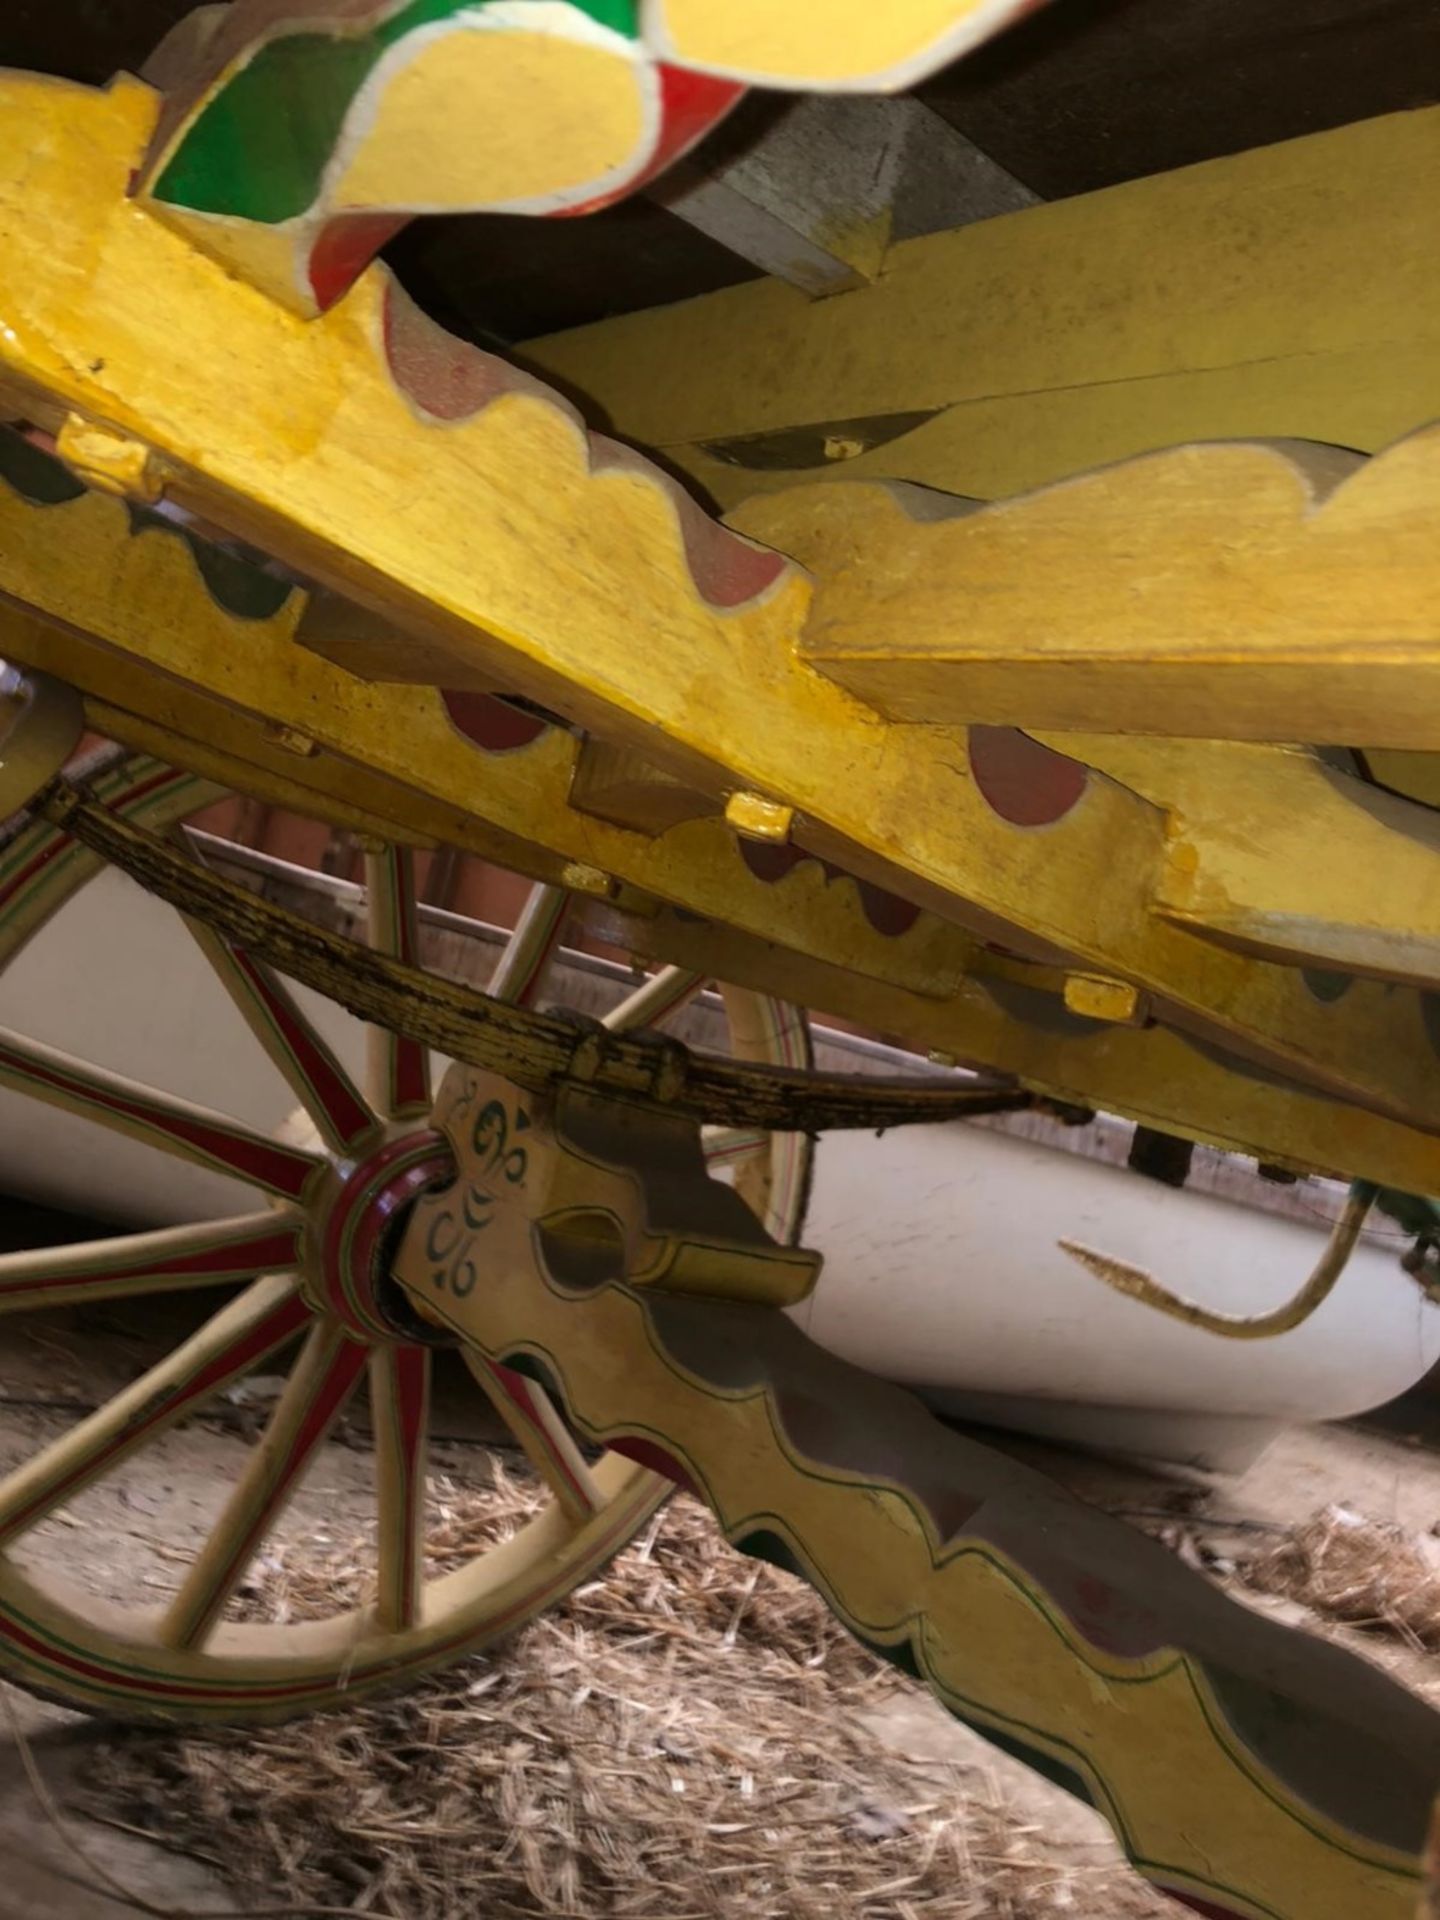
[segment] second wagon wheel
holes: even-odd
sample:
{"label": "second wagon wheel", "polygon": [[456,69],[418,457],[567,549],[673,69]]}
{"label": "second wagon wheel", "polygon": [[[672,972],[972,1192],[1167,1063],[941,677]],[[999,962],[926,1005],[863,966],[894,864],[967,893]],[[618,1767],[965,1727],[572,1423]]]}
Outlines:
{"label": "second wagon wheel", "polygon": [[[371,1028],[365,1071],[352,1076],[294,994],[265,965],[151,902],[183,950],[193,941],[300,1105],[298,1120],[267,1134],[226,1117],[223,1073],[207,1111],[16,1031],[0,1029],[0,1069],[11,1149],[23,1152],[17,1117],[34,1098],[92,1122],[97,1151],[117,1134],[250,1187],[250,1206],[237,1216],[0,1256],[0,1312],[145,1302],[182,1290],[232,1290],[196,1331],[88,1416],[41,1433],[31,1454],[0,1476],[0,1668],[32,1689],[129,1718],[263,1720],[316,1709],[474,1650],[533,1616],[603,1564],[652,1514],[671,1484],[629,1457],[587,1457],[535,1385],[477,1361],[479,1383],[548,1490],[548,1502],[513,1536],[451,1571],[426,1578],[426,1472],[433,1352],[387,1302],[383,1274],[391,1233],[410,1201],[451,1173],[445,1143],[428,1123],[432,1067],[422,1047]],[[248,1375],[287,1375],[245,1466],[221,1494],[199,1551],[173,1568],[175,1591],[146,1607],[109,1605],[58,1577],[35,1532],[79,1494]],[[236,1618],[232,1598],[345,1407],[369,1376],[377,1538],[373,1599],[321,1619],[273,1625]],[[42,820],[19,816],[0,835],[0,1018],[16,1018],[18,962],[38,933],[62,934],[66,907],[103,874],[95,857]],[[717,1134],[712,1150],[781,1241],[799,1238],[811,1143],[802,1136]],[[90,776],[104,803],[151,829],[177,826],[216,797],[216,789],[152,760],[107,750]],[[536,994],[556,942],[568,895],[537,886],[502,952],[490,991],[519,1002]],[[409,958],[417,941],[412,861],[397,847],[368,854],[368,929],[373,944]],[[793,1066],[809,1058],[804,1018],[773,1002],[727,989],[725,997],[735,1051]],[[650,1026],[677,1012],[706,984],[674,967],[652,976],[606,1015],[610,1027]],[[165,947],[147,987],[156,1021],[166,1020]],[[93,979],[115,963],[110,953],[88,952]]]}

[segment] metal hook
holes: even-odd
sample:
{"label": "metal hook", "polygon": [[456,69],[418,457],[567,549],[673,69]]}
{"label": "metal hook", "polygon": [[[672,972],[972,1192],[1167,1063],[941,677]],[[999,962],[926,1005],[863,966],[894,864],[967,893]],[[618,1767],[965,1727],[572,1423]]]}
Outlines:
{"label": "metal hook", "polygon": [[1161,1286],[1144,1270],[1073,1241],[1060,1240],[1061,1249],[1114,1290],[1203,1331],[1228,1339],[1255,1340],[1272,1338],[1294,1330],[1312,1317],[1333,1291],[1347,1265],[1374,1200],[1377,1189],[1368,1182],[1353,1183],[1344,1210],[1334,1225],[1326,1248],[1307,1282],[1288,1302],[1270,1312],[1253,1317],[1216,1313]]}

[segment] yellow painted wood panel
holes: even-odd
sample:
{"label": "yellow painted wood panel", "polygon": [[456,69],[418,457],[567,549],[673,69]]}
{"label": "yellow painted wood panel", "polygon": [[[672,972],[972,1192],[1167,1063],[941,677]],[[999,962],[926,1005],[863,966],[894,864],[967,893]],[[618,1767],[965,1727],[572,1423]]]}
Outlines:
{"label": "yellow painted wood panel", "polygon": [[655,0],[645,14],[646,35],[655,51],[684,64],[796,90],[887,90],[913,83],[945,62],[979,44],[1030,8],[1031,0],[851,0],[823,0],[823,4],[776,4],[776,0]]}
{"label": "yellow painted wood panel", "polygon": [[[704,525],[644,462],[586,436],[557,400],[426,327],[378,272],[323,320],[305,323],[230,278],[123,196],[153,119],[154,97],[130,84],[100,94],[14,78],[0,82],[0,277],[4,282],[3,376],[28,416],[51,426],[72,411],[139,440],[170,498],[272,550],[295,568],[388,613],[485,679],[529,696],[683,777],[741,787],[797,809],[804,848],[1010,949],[1129,981],[1153,997],[1156,1013],[1261,1065],[1398,1120],[1438,1129],[1434,1068],[1418,996],[1357,988],[1337,1019],[1317,1021],[1314,1002],[1292,970],[1244,959],[1166,924],[1148,905],[1164,864],[1168,825],[1159,810],[1100,775],[1063,771],[1060,812],[1031,827],[993,805],[975,768],[976,742],[935,727],[887,725],[794,657],[811,583],[788,573],[743,598],[758,557]],[[394,765],[395,734],[362,746],[348,725],[365,683],[352,682],[333,720],[335,753]],[[706,574],[716,551],[739,576],[737,595],[718,606],[701,592],[687,540]],[[428,408],[412,397],[417,362],[432,354],[456,377]],[[233,687],[253,663],[229,655],[204,664]],[[201,673],[184,631],[170,632],[182,679]],[[299,727],[313,738],[333,721],[322,709]],[[209,352],[175,354],[175,340],[207,340]],[[302,670],[297,647],[285,679],[293,689]],[[696,821],[665,838],[713,833]]]}
{"label": "yellow painted wood panel", "polygon": [[1440,816],[1378,790],[1303,749],[1281,749],[1222,741],[1179,741],[1070,733],[1040,736],[1165,808],[1172,825],[1165,870],[1155,894],[1155,907],[1173,921],[1240,949],[1323,970],[1340,969],[1429,986],[1440,973]]}
{"label": "yellow painted wood panel", "polygon": [[[801,646],[808,660],[891,719],[943,724],[974,723],[1243,740],[1440,748],[1440,428],[1428,428],[1371,459],[1305,443],[1205,442],[1157,453],[974,512],[944,493],[863,484],[796,488],[770,501],[775,542],[814,569],[818,587]],[[795,515],[797,540],[785,539],[785,513]]]}
{"label": "yellow painted wood panel", "polygon": [[1440,414],[1440,112],[1427,108],[1241,154],[895,246],[877,283],[818,303],[770,280],[530,342],[527,357],[596,403],[619,432],[667,450],[726,503],[794,481],[796,470],[747,471],[709,457],[695,443],[911,410],[938,409],[938,417],[880,448],[818,469],[836,474],[910,477],[990,499],[1142,450],[1196,438],[1232,435],[1322,438],[1372,451]]}

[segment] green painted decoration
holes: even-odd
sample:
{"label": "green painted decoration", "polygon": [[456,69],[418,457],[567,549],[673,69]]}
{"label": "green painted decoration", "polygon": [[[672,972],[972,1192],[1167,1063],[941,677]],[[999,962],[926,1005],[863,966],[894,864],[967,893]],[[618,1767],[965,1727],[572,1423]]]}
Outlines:
{"label": "green painted decoration", "polygon": [[[264,42],[244,65],[232,71],[186,129],[151,189],[155,200],[205,213],[276,225],[298,217],[314,204],[354,99],[387,52],[412,33],[450,20],[460,24],[482,12],[490,0],[406,0],[391,17],[358,36],[308,31]],[[637,0],[569,0],[569,10],[632,40],[638,39]],[[549,6],[541,6],[537,25],[554,16]]]}

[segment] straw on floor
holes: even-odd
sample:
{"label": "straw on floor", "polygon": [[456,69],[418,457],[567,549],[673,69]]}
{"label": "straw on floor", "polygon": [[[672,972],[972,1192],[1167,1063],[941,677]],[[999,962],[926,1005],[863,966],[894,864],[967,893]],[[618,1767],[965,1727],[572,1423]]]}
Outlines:
{"label": "straw on floor", "polygon": [[[627,1920],[916,1920],[922,1915],[958,1920],[1161,1920],[1175,1910],[1093,1848],[1049,1845],[1044,1818],[979,1768],[911,1757],[875,1740],[861,1715],[908,1684],[847,1637],[804,1584],[734,1553],[696,1503],[677,1499],[610,1571],[507,1645],[391,1698],[290,1726],[244,1734],[127,1736],[100,1751],[90,1790],[106,1808],[211,1858],[246,1899],[336,1905],[395,1920],[516,1920],[523,1916],[625,1916]],[[292,1619],[331,1612],[364,1590],[359,1551],[322,1562],[290,1550],[265,1562],[246,1607]],[[442,1508],[430,1542],[437,1566],[456,1563],[533,1511],[533,1491],[501,1469],[486,1491],[440,1488]]]}
{"label": "straw on floor", "polygon": [[1343,1506],[1330,1505],[1287,1534],[1270,1552],[1255,1558],[1245,1570],[1246,1581],[1263,1591],[1297,1600],[1325,1618],[1395,1635],[1416,1648],[1440,1649],[1440,1544],[1395,1525],[1364,1517]]}

